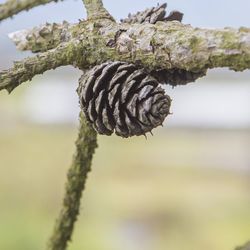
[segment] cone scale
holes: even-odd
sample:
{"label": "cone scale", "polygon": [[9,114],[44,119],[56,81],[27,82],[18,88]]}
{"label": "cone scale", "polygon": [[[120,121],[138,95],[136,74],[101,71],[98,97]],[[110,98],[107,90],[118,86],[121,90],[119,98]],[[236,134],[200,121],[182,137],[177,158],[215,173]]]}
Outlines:
{"label": "cone scale", "polygon": [[80,78],[78,92],[80,99],[80,105],[86,117],[95,130],[100,134],[110,135],[114,133],[125,138],[133,136],[145,135],[147,132],[151,132],[152,129],[162,124],[169,112],[171,101],[170,97],[166,95],[164,91],[159,85],[158,81],[144,70],[139,68],[132,64],[118,61],[114,62],[109,62],[96,66],[89,70]]}

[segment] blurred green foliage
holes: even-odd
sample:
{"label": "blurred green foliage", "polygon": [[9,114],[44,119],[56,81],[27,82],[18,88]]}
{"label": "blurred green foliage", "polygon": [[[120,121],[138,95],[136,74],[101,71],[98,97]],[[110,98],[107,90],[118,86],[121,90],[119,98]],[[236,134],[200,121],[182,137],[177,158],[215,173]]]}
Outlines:
{"label": "blurred green foliage", "polygon": [[[246,160],[242,154],[242,141],[244,142],[248,132],[202,131],[169,130],[157,129],[154,137],[149,136],[147,140],[143,137],[125,140],[120,138],[99,136],[99,145],[87,183],[87,189],[83,196],[81,212],[69,250],[85,249],[90,250],[167,250],[193,250],[197,249],[208,250],[229,250],[249,240],[250,219],[249,175],[244,171],[233,169],[219,168],[218,165],[230,165],[234,159],[240,164]],[[61,203],[66,172],[74,150],[73,142],[77,132],[73,127],[56,127],[20,126],[0,129],[0,250],[43,250],[50,234]]]}

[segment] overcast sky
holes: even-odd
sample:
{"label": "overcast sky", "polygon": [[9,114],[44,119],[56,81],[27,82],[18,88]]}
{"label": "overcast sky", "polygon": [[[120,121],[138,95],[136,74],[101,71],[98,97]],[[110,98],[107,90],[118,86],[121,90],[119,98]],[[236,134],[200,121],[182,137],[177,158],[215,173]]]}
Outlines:
{"label": "overcast sky", "polygon": [[[184,22],[197,26],[215,27],[232,26],[250,26],[250,17],[249,13],[250,7],[250,0],[240,0],[236,1],[228,0],[206,0],[202,1],[192,0],[187,1],[183,0],[169,0],[168,2],[169,10],[177,9],[185,13],[184,18]],[[55,21],[60,22],[64,19],[75,23],[80,18],[85,17],[85,12],[83,9],[83,5],[81,0],[64,0],[63,2],[55,3],[51,3],[45,6],[35,8],[27,13],[23,12],[14,18],[14,22],[9,20],[1,24],[0,31],[4,26],[6,27],[16,29],[30,27],[47,21],[51,22]],[[126,16],[128,12],[135,12],[149,7],[154,6],[158,3],[163,3],[166,1],[150,0],[145,1],[141,0],[104,0],[104,3],[107,9],[118,19]],[[0,4],[5,1],[0,0]]]}

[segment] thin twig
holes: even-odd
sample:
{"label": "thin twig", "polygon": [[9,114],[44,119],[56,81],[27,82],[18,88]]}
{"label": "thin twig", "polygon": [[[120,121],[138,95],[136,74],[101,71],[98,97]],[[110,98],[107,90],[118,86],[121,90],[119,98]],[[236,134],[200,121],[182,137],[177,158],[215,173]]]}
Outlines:
{"label": "thin twig", "polygon": [[57,47],[59,44],[63,43],[68,42],[74,38],[72,30],[76,27],[75,26],[65,21],[61,24],[55,23],[47,23],[31,29],[17,31],[12,33],[8,34],[9,38],[14,42],[18,50],[29,50],[35,53],[40,52],[44,52]]}
{"label": "thin twig", "polygon": [[51,50],[32,57],[27,58],[22,61],[13,63],[15,64],[11,69],[0,71],[0,90],[5,89],[10,93],[14,89],[22,83],[31,80],[35,76],[43,73],[48,70],[54,69],[60,66],[73,64],[72,63],[75,53],[73,43],[68,43],[62,44],[55,49]]}
{"label": "thin twig", "polygon": [[91,168],[92,157],[97,146],[97,136],[95,131],[89,126],[82,113],[80,115],[80,122],[79,133],[78,138],[76,142],[76,154],[74,155],[73,162],[68,172],[67,179],[66,188],[66,192],[64,197],[63,204],[60,214],[58,218],[51,238],[48,245],[48,250],[65,250],[71,238],[75,222],[79,213],[81,196],[85,186],[87,175]]}
{"label": "thin twig", "polygon": [[1,4],[0,5],[0,21],[8,18],[24,10],[28,10],[32,8],[37,6],[46,4],[52,2],[56,2],[59,0],[7,0],[5,3]]}
{"label": "thin twig", "polygon": [[[210,29],[194,28],[189,25],[184,25],[178,22],[160,22],[154,25],[146,23],[144,24],[117,24],[105,19],[104,24],[108,22],[109,25],[98,25],[94,28],[90,21],[81,22],[63,33],[72,38],[69,42],[60,43],[60,36],[53,36],[52,40],[55,45],[60,44],[55,48],[43,53],[35,57],[26,59],[22,62],[18,63],[11,69],[0,72],[0,90],[6,88],[9,92],[23,82],[31,79],[34,75],[43,73],[47,70],[64,65],[72,65],[81,69],[85,69],[109,60],[116,61],[114,60],[126,61],[132,63],[139,63],[143,67],[153,71],[159,69],[167,69],[165,70],[178,69],[197,73],[204,72],[210,68],[227,67],[236,71],[241,71],[246,69],[250,69],[250,28],[238,28]],[[31,46],[36,48],[36,51],[43,50],[47,46],[49,46],[47,42],[40,39],[31,38],[29,42],[22,38],[23,32],[15,36],[14,41],[22,43],[23,49]],[[34,36],[38,31],[39,35],[43,30],[36,29]]]}
{"label": "thin twig", "polygon": [[107,18],[113,20],[114,20],[113,18],[108,11],[104,8],[102,0],[83,0],[83,2],[87,11],[87,15],[89,19],[93,19],[94,20],[102,18]]}

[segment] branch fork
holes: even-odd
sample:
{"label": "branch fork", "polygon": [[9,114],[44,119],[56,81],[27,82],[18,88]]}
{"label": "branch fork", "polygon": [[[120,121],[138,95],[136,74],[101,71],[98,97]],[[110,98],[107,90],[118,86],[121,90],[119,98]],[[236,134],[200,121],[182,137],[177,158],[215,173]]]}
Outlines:
{"label": "branch fork", "polygon": [[[185,84],[205,75],[207,69],[225,67],[237,71],[242,71],[250,68],[250,28],[242,27],[238,29],[228,28],[218,30],[195,28],[189,25],[185,25],[179,22],[182,18],[182,13],[174,12],[164,18],[166,4],[145,11],[135,15],[131,15],[120,23],[116,23],[114,19],[104,7],[101,0],[82,0],[87,10],[88,19],[75,24],[64,23],[60,24],[46,24],[32,29],[15,32],[9,35],[19,50],[29,50],[38,54],[15,63],[13,67],[7,70],[0,71],[0,90],[5,89],[10,93],[23,82],[29,81],[35,76],[64,65],[71,65],[80,69],[85,70],[107,61],[121,61],[139,65],[151,73],[156,75],[161,79],[168,79],[171,85]],[[55,226],[53,234],[48,245],[48,250],[65,250],[71,238],[75,221],[79,212],[81,195],[85,185],[87,175],[90,170],[92,158],[97,145],[96,138],[96,133],[88,123],[83,114],[80,112],[80,121],[79,134],[76,144],[76,153],[68,173],[65,196],[63,202],[63,206]],[[12,16],[23,10],[28,10],[36,6],[58,0],[7,0],[4,4],[0,4],[0,21]],[[250,244],[238,249],[247,250]],[[154,14],[149,17],[149,13]]]}

